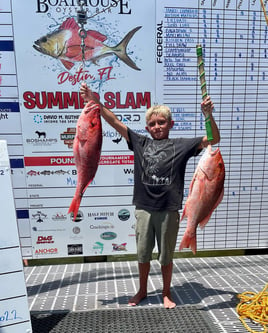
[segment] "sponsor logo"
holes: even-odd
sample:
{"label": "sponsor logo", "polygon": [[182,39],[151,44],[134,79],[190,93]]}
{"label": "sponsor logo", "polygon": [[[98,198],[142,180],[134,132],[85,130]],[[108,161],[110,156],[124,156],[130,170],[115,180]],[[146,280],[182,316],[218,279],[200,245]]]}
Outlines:
{"label": "sponsor logo", "polygon": [[83,254],[83,244],[68,244],[67,247],[68,251],[68,255],[79,255]]}
{"label": "sponsor logo", "polygon": [[34,138],[26,138],[26,142],[27,144],[31,144],[34,146],[52,146],[52,145],[57,143],[58,140],[55,138],[47,138],[47,136],[46,132],[42,131],[37,131],[37,130],[35,131],[36,137]]}
{"label": "sponsor logo", "polygon": [[72,149],[73,147],[73,141],[75,136],[76,130],[76,128],[67,128],[67,131],[64,132],[60,134],[60,138],[68,148]]}
{"label": "sponsor logo", "polygon": [[38,211],[34,214],[32,214],[32,218],[36,220],[36,222],[40,223],[44,222],[44,219],[47,219],[47,215],[41,212],[42,211]]}
{"label": "sponsor logo", "polygon": [[135,124],[142,122],[141,121],[141,116],[139,114],[135,114],[129,113],[121,114],[115,113],[115,114],[120,121],[126,124],[136,123]]}
{"label": "sponsor logo", "polygon": [[88,217],[92,217],[96,220],[107,220],[108,217],[112,217],[114,216],[114,212],[105,211],[103,212],[90,212],[88,213]]}
{"label": "sponsor logo", "polygon": [[83,239],[83,235],[79,234],[81,233],[81,229],[77,226],[76,226],[72,228],[72,234],[70,235],[70,239],[75,240],[77,243],[79,239],[80,240]]}
{"label": "sponsor logo", "polygon": [[53,221],[64,221],[68,218],[67,217],[65,214],[61,213],[57,213],[53,215],[52,218]]}
{"label": "sponsor logo", "polygon": [[125,209],[121,209],[118,213],[118,218],[122,221],[126,221],[130,218],[130,214],[129,210]]}
{"label": "sponsor logo", "polygon": [[27,172],[27,176],[44,176],[57,175],[61,175],[70,174],[71,172],[70,170],[66,171],[61,169],[59,170],[44,170],[40,172],[40,171],[31,170]]}
{"label": "sponsor logo", "polygon": [[90,229],[98,230],[99,228],[99,230],[102,229],[100,230],[106,229],[104,230],[110,229],[114,229],[114,225],[110,224],[112,223],[107,222],[103,222],[103,223],[99,225],[95,225],[91,224],[90,227]]}
{"label": "sponsor logo", "polygon": [[42,131],[37,131],[36,129],[35,133],[39,139],[44,138],[42,139],[46,139],[46,132]]}
{"label": "sponsor logo", "polygon": [[117,139],[122,137],[121,136],[117,131],[103,131],[103,134],[102,132],[103,137],[112,138],[112,139],[117,138]]}
{"label": "sponsor logo", "polygon": [[72,231],[75,235],[79,234],[81,231],[81,229],[80,228],[76,226],[76,227],[73,228]]}
{"label": "sponsor logo", "polygon": [[112,245],[113,247],[113,251],[118,252],[123,251],[127,251],[126,248],[127,243],[117,244],[113,243]]}
{"label": "sponsor logo", "polygon": [[62,228],[54,229],[56,228],[50,229],[43,229],[35,227],[32,227],[32,230],[35,232],[63,232],[67,230]]}
{"label": "sponsor logo", "polygon": [[74,221],[74,218],[73,211],[70,215],[70,217],[73,222],[81,222],[84,218],[84,217],[83,213],[79,210],[75,219]]}
{"label": "sponsor logo", "polygon": [[95,244],[93,246],[93,250],[94,254],[102,254],[102,252],[103,254],[104,244],[100,242],[95,242]]}
{"label": "sponsor logo", "polygon": [[101,239],[106,240],[112,240],[116,238],[117,236],[117,234],[113,232],[105,232],[100,235]]}
{"label": "sponsor logo", "polygon": [[[131,10],[130,5],[128,0],[117,0],[119,1],[111,0],[89,0],[85,2],[87,12],[88,10],[91,14],[95,10],[97,14],[101,12],[106,12],[106,11],[110,12],[112,8],[117,8],[117,12],[121,15],[125,14],[126,15],[131,14]],[[76,10],[76,3],[72,0],[65,0],[63,5],[61,0],[37,0],[37,4],[36,13],[46,13],[52,9],[52,8],[58,13],[66,14],[67,13],[71,14],[73,10],[73,14],[77,14],[75,10]]]}
{"label": "sponsor logo", "polygon": [[36,114],[33,119],[34,121],[34,123],[39,124],[43,123],[43,116],[38,114]]}
{"label": "sponsor logo", "polygon": [[31,171],[27,172],[27,176],[35,176],[39,175],[39,172],[34,170],[29,170]]}
{"label": "sponsor logo", "polygon": [[[58,122],[57,118],[58,119],[58,115],[54,115],[50,114],[52,115],[46,115],[42,116],[44,117],[44,123],[58,123]],[[61,116],[59,116],[59,117],[63,117]]]}
{"label": "sponsor logo", "polygon": [[64,124],[68,123],[72,123],[76,124],[77,121],[79,117],[79,115],[64,115],[66,116],[55,114],[51,114],[43,115],[36,114],[33,118],[34,123],[39,124],[43,123],[47,124],[58,123]]}
{"label": "sponsor logo", "polygon": [[43,249],[38,249],[35,251],[35,255],[43,255],[52,254],[56,254],[58,253],[58,249],[56,248],[47,248]]}
{"label": "sponsor logo", "polygon": [[47,244],[54,243],[53,237],[51,236],[38,236],[36,244]]}

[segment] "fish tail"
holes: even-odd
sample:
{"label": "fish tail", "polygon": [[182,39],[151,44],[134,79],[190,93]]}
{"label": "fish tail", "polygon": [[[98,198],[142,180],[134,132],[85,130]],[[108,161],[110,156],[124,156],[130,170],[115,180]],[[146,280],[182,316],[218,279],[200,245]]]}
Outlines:
{"label": "fish tail", "polygon": [[117,55],[122,61],[132,68],[136,70],[140,70],[140,68],[138,68],[134,62],[127,54],[126,49],[129,42],[133,36],[141,27],[140,25],[129,32],[127,34],[122,40],[119,44],[114,47],[111,48],[111,51]]}
{"label": "fish tail", "polygon": [[191,248],[193,254],[196,254],[196,235],[195,235],[192,237],[189,236],[187,232],[185,232],[185,233],[182,240],[180,245],[179,250],[180,251],[184,248]]}
{"label": "fish tail", "polygon": [[74,196],[74,197],[70,205],[68,212],[68,214],[71,213],[73,213],[73,221],[75,221],[80,206],[81,200],[82,197],[80,196]]}

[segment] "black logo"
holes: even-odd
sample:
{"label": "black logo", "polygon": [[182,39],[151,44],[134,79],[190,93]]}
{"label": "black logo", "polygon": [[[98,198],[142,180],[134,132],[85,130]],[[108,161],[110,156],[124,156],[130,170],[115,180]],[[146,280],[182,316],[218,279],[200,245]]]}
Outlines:
{"label": "black logo", "polygon": [[68,246],[67,244],[68,250],[68,255],[79,255],[83,254],[83,244],[69,244]]}

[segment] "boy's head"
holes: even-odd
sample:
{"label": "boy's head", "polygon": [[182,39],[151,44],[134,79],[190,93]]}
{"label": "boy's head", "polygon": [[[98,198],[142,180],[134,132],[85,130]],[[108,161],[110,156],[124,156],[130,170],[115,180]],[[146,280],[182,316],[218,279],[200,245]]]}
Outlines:
{"label": "boy's head", "polygon": [[148,109],[145,116],[146,120],[146,129],[151,135],[153,139],[159,140],[164,139],[168,139],[169,134],[169,130],[173,127],[174,123],[172,119],[171,112],[169,108],[169,107],[162,105],[155,105],[157,106],[153,106]]}
{"label": "boy's head", "polygon": [[146,123],[147,124],[153,113],[154,114],[158,115],[161,114],[165,119],[166,117],[167,121],[171,121],[172,119],[171,111],[169,107],[165,105],[156,105],[152,106],[147,110],[145,115]]}

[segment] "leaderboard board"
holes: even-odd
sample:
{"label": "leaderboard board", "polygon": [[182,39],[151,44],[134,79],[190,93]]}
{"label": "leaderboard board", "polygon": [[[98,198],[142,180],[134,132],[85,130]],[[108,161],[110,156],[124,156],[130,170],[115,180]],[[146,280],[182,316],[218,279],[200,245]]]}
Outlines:
{"label": "leaderboard board", "polygon": [[[146,109],[153,104],[166,104],[170,106],[175,124],[170,137],[192,137],[205,135],[204,118],[200,110],[201,95],[196,54],[196,44],[202,44],[208,92],[215,105],[214,117],[220,129],[221,141],[219,145],[225,164],[226,171],[225,192],[223,200],[204,229],[198,230],[197,245],[198,250],[254,248],[266,248],[268,244],[267,203],[268,199],[266,154],[267,140],[267,25],[260,1],[179,0],[119,1],[85,1],[87,16],[85,27],[88,33],[98,40],[98,46],[112,47],[120,43],[127,34],[132,34],[125,52],[131,60],[121,59],[111,52],[102,57],[95,48],[83,63],[81,57],[71,58],[70,54],[55,53],[61,45],[62,31],[73,38],[70,48],[75,53],[75,45],[80,44],[77,27],[77,11],[79,7],[76,1],[26,1],[13,0],[5,2],[0,9],[0,79],[0,104],[1,110],[0,137],[7,140],[13,173],[12,177],[20,236],[24,257],[35,258],[121,254],[135,253],[135,220],[132,202],[133,180],[133,156],[118,133],[103,121],[103,145],[100,163],[95,179],[86,191],[80,207],[79,218],[74,221],[67,211],[75,190],[77,178],[72,151],[72,143],[76,123],[82,108],[79,92],[80,83],[85,80],[91,88],[99,94],[102,101],[125,123],[136,132],[146,135],[144,116]],[[185,178],[184,203],[187,198],[190,181],[200,157],[189,159]],[[186,227],[184,220],[178,233],[177,250]],[[28,22],[21,18],[22,9],[29,16]],[[264,0],[264,9],[268,6]]]}
{"label": "leaderboard board", "polygon": [[0,236],[0,292],[1,296],[0,301],[0,329],[1,333],[13,333],[20,332],[31,333],[32,331],[29,311],[28,306],[27,293],[23,268],[18,231],[16,217],[12,187],[11,182],[9,157],[7,151],[6,141],[0,139],[0,177],[1,181],[0,204],[2,215],[0,223],[2,232]]}

